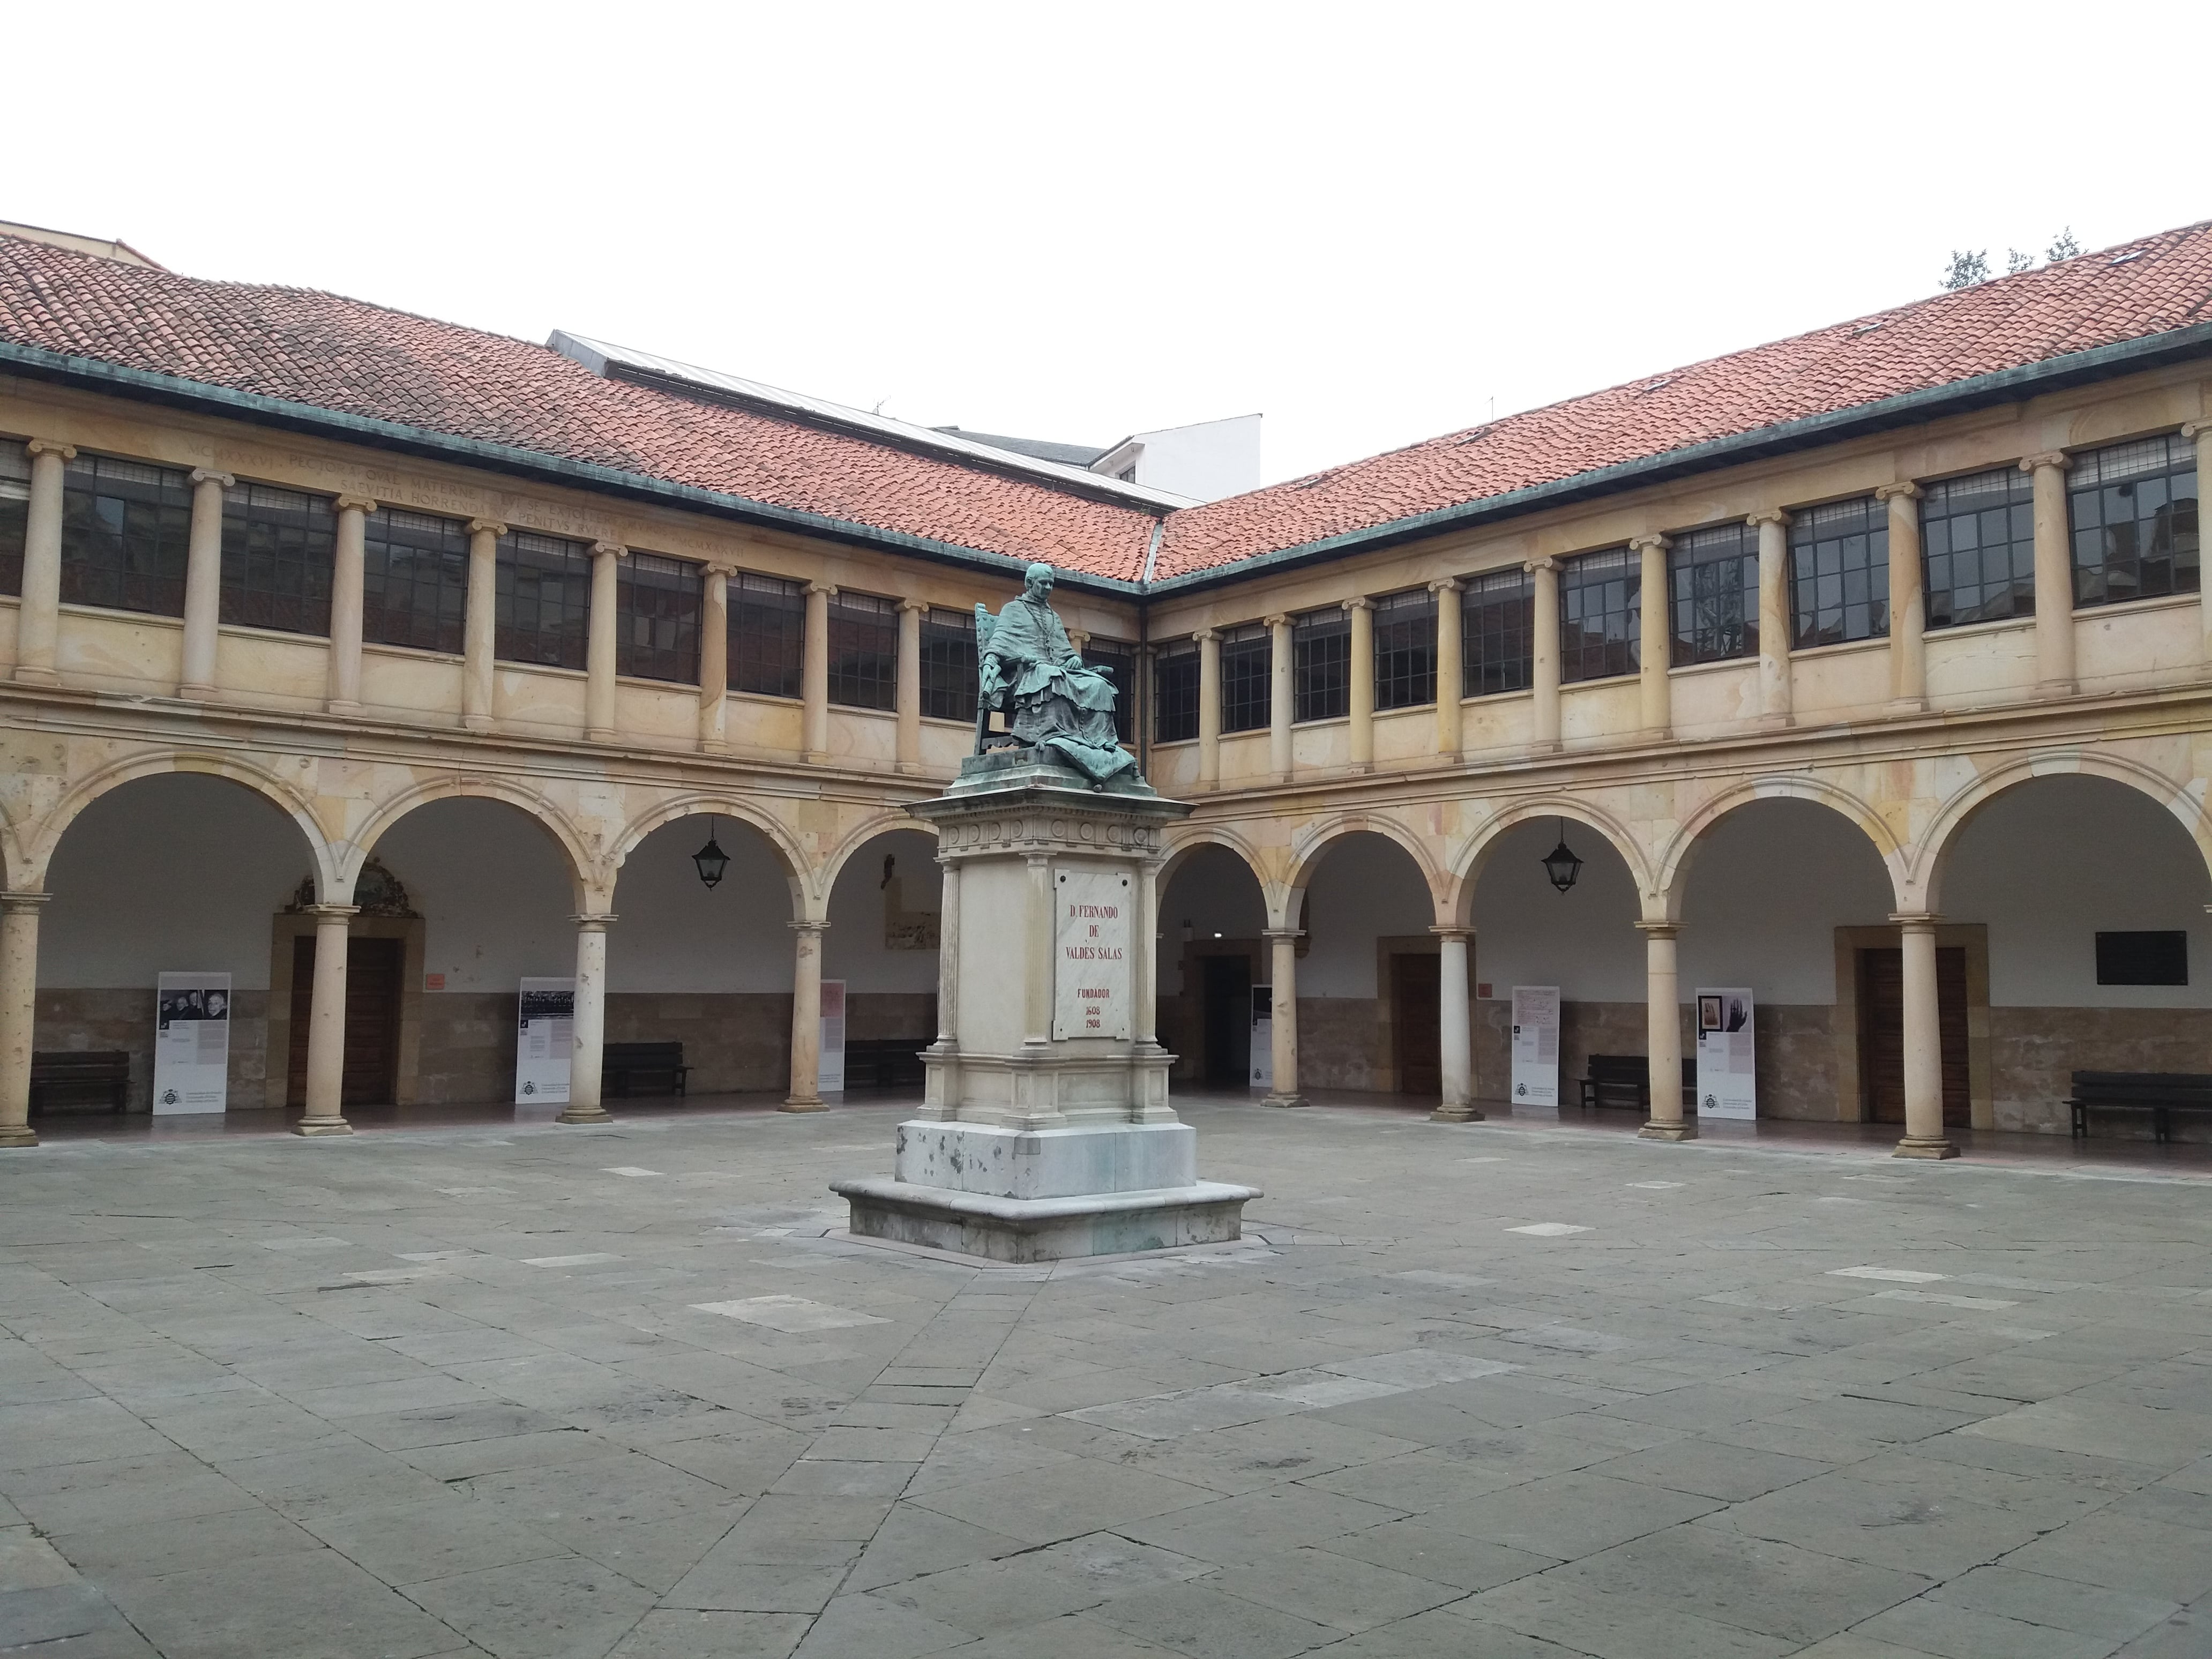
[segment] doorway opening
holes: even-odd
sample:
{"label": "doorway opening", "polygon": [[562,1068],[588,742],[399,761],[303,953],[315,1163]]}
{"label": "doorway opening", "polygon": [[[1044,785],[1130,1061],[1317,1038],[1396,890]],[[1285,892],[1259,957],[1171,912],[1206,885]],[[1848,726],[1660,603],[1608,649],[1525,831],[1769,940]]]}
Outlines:
{"label": "doorway opening", "polygon": [[[394,938],[351,938],[348,940],[342,1106],[390,1105],[397,1100],[405,951],[404,939]],[[294,939],[286,1101],[289,1106],[305,1106],[316,940],[311,933]]]}
{"label": "doorway opening", "polygon": [[1394,953],[1389,958],[1392,1042],[1398,1093],[1428,1096],[1441,1092],[1440,1020],[1441,1008],[1441,955],[1431,950],[1416,953]]}
{"label": "doorway opening", "polygon": [[[1859,1026],[1859,1070],[1863,1120],[1902,1124],[1905,1120],[1904,1085],[1902,952],[1899,948],[1859,948],[1856,979]],[[1967,951],[1962,946],[1938,946],[1936,960],[1944,1125],[1970,1127],[1972,1120]]]}
{"label": "doorway opening", "polygon": [[1252,962],[1246,954],[1200,957],[1204,1076],[1209,1085],[1241,1086],[1249,1084],[1250,1064]]}

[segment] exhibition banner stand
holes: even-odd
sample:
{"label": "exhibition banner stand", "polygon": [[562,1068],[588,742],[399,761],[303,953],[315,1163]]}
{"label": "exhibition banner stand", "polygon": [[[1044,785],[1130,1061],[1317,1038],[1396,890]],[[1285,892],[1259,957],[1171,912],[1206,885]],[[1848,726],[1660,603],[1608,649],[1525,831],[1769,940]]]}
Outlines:
{"label": "exhibition banner stand", "polygon": [[1559,1100],[1559,1071],[1560,993],[1557,987],[1515,987],[1512,991],[1511,1098],[1514,1103],[1557,1106]]}
{"label": "exhibition banner stand", "polygon": [[157,978],[157,1029],[154,1049],[153,1112],[157,1115],[223,1113],[226,1109],[232,978],[226,972],[159,972]]}
{"label": "exhibition banner stand", "polygon": [[574,984],[573,978],[525,978],[520,981],[520,1013],[517,1043],[515,1103],[566,1103],[568,1100],[574,1045],[573,1028]]}
{"label": "exhibition banner stand", "polygon": [[1698,1112],[1705,1117],[1750,1120],[1755,1117],[1755,1055],[1753,1026],[1754,998],[1750,988],[1699,988],[1696,993],[1697,1024],[1697,1085]]}
{"label": "exhibition banner stand", "polygon": [[842,1093],[846,1086],[846,1029],[847,981],[826,980],[821,981],[817,1091]]}
{"label": "exhibition banner stand", "polygon": [[1272,985],[1255,985],[1251,988],[1250,1009],[1249,1085],[1254,1087],[1273,1087],[1273,1055]]}

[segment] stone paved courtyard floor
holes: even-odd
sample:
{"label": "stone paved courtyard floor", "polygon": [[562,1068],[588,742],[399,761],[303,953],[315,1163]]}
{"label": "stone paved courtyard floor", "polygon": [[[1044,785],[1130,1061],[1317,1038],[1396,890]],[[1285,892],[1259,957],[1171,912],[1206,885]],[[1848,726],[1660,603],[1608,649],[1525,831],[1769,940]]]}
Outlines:
{"label": "stone paved courtyard floor", "polygon": [[518,1124],[393,1130],[339,1142],[262,1137],[63,1141],[0,1158],[0,1644],[50,1659],[718,1656],[718,1659],[1430,1659],[2207,1656],[2212,1637],[2212,1182],[2203,1164],[2087,1166],[2025,1158],[1902,1165],[1872,1147],[1711,1139],[1675,1147],[1614,1134],[1225,1103],[1193,1107],[1205,1175],[1262,1185],[1244,1244],[1157,1258],[988,1272],[839,1240],[831,1176],[887,1171],[895,1104],[811,1117],[696,1113],[586,1131]]}

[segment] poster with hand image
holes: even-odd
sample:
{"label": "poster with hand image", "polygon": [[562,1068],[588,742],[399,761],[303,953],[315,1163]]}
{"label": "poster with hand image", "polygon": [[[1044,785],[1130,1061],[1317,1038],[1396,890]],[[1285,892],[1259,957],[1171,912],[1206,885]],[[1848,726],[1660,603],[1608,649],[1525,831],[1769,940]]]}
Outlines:
{"label": "poster with hand image", "polygon": [[161,972],[157,976],[157,1024],[154,1057],[153,1110],[155,1115],[214,1114],[226,1111],[231,1000],[230,975],[222,972]]}
{"label": "poster with hand image", "polygon": [[525,978],[520,980],[516,1065],[515,1104],[566,1103],[569,1097],[570,1068],[573,1057],[574,981],[571,978]]}
{"label": "poster with hand image", "polygon": [[1755,1064],[1753,991],[1746,988],[1700,988],[1696,994],[1697,1022],[1696,1066],[1698,1109],[1701,1117],[1748,1120],[1756,1116]]}

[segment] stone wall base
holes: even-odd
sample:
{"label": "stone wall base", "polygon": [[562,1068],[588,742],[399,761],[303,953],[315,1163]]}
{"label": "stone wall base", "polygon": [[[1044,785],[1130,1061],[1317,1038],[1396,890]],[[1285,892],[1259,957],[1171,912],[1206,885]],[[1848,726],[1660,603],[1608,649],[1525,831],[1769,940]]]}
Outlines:
{"label": "stone wall base", "polygon": [[1022,1263],[1176,1249],[1239,1239],[1243,1204],[1262,1195],[1258,1188],[1211,1182],[1161,1190],[1026,1200],[959,1192],[879,1178],[832,1182],[832,1189],[849,1201],[851,1233],[1000,1261]]}

